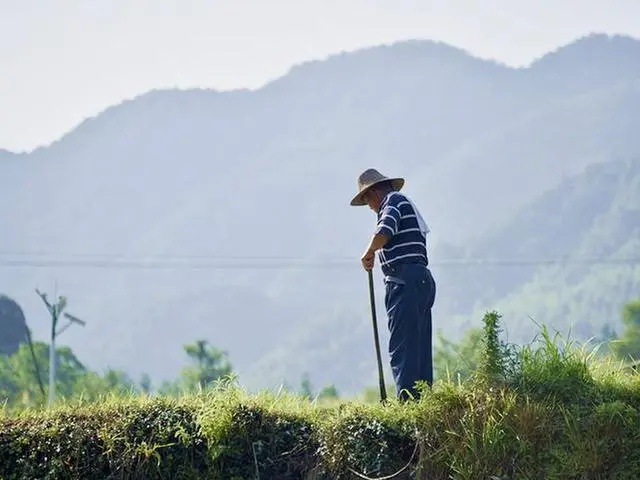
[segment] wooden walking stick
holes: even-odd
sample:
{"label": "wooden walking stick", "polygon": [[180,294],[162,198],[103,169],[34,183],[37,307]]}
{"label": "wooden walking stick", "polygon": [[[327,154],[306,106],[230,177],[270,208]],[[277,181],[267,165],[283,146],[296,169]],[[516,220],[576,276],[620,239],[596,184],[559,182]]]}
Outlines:
{"label": "wooden walking stick", "polygon": [[378,368],[380,395],[381,402],[384,403],[387,397],[386,392],[381,356],[378,331],[376,312],[373,279],[373,275],[371,270],[368,271],[369,288],[371,309],[375,344]]}

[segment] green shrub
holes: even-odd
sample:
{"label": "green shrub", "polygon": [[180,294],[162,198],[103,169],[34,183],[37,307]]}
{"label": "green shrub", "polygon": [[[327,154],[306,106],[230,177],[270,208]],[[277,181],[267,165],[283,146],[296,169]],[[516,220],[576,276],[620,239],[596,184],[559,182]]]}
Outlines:
{"label": "green shrub", "polygon": [[193,412],[186,406],[160,399],[150,401],[133,401],[112,403],[80,409],[67,408],[51,413],[31,414],[15,419],[4,419],[0,432],[0,477],[4,479],[53,478],[108,478],[121,475],[136,478],[197,478],[193,473],[206,468],[208,461],[208,454],[205,440],[199,433]]}
{"label": "green shrub", "polygon": [[375,405],[369,406],[355,404],[345,406],[324,420],[319,426],[320,435],[322,444],[319,453],[322,462],[317,472],[327,476],[327,478],[351,478],[349,473],[354,470],[366,476],[375,477],[389,475],[402,468],[411,458],[417,440],[415,418],[398,408],[386,408]]}

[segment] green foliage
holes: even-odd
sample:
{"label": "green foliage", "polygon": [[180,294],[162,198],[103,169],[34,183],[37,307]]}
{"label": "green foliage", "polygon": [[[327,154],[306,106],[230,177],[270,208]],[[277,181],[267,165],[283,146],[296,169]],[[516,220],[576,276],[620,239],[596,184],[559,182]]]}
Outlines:
{"label": "green foliage", "polygon": [[227,353],[211,345],[205,340],[197,340],[195,343],[186,345],[184,347],[185,352],[193,364],[183,368],[179,379],[172,382],[164,382],[159,389],[159,393],[165,395],[179,396],[187,393],[191,393],[199,391],[205,391],[213,387],[220,381],[233,375],[232,366],[228,360]]}
{"label": "green foliage", "polygon": [[589,403],[597,400],[597,393],[594,380],[589,367],[589,355],[584,349],[580,349],[571,342],[561,343],[559,333],[552,337],[544,325],[539,348],[534,348],[530,345],[523,346],[518,353],[520,366],[511,380],[512,386],[525,393],[534,399],[541,400],[551,398],[562,403],[582,402]]}
{"label": "green foliage", "polygon": [[329,385],[322,388],[318,395],[319,400],[320,399],[335,399],[339,398],[339,394],[337,388],[333,385]]}
{"label": "green foliage", "polygon": [[495,311],[486,313],[483,319],[484,326],[482,339],[481,337],[482,350],[479,367],[475,376],[475,380],[488,384],[494,384],[505,378],[505,363],[504,347],[499,338],[501,331],[499,323],[500,316]]}
{"label": "green foliage", "polygon": [[483,330],[479,328],[470,328],[465,333],[459,343],[456,343],[447,339],[439,332],[436,337],[437,341],[433,353],[435,378],[445,380],[452,382],[462,382],[470,379],[478,367],[482,351],[481,346]]}
{"label": "green foliage", "polygon": [[[363,402],[370,404],[380,403],[380,391],[379,386],[369,386],[364,388],[360,397]],[[396,388],[394,383],[387,383],[385,386],[386,392],[388,397],[392,397],[396,395]]]}
{"label": "green foliage", "polygon": [[595,336],[594,341],[600,345],[600,350],[604,353],[609,353],[613,352],[612,346],[613,342],[617,339],[617,335],[615,329],[614,330],[609,322],[605,322],[600,331],[599,335]]}
{"label": "green foliage", "polygon": [[616,355],[626,360],[636,361],[640,360],[640,299],[624,304],[622,316],[624,329],[621,337],[610,344]]}
{"label": "green foliage", "polygon": [[463,383],[440,380],[418,402],[400,403],[392,399],[385,405],[357,401],[309,402],[305,395],[283,391],[250,395],[226,379],[204,393],[176,399],[160,398],[108,397],[99,402],[73,402],[46,413],[29,411],[0,419],[0,478],[105,478],[109,477],[250,479],[259,478],[296,478],[339,479],[353,478],[353,471],[373,478],[402,471],[401,479],[413,472],[417,478],[441,479],[514,478],[611,478],[630,479],[640,477],[640,375],[609,356],[598,355],[584,346],[551,335],[544,326],[536,343],[520,348],[508,347],[499,340],[500,316],[493,312],[485,314],[476,374]]}
{"label": "green foliage", "polygon": [[313,394],[311,382],[308,374],[306,372],[303,376],[301,384],[301,392],[302,396],[310,400],[313,396]]}
{"label": "green foliage", "polygon": [[[73,399],[81,398],[86,401],[92,401],[108,395],[149,394],[153,393],[151,378],[147,375],[143,375],[138,384],[123,371],[108,369],[101,374],[88,370],[69,348],[63,346],[56,348],[57,356],[56,380],[55,384],[56,400]],[[28,344],[22,344],[16,353],[9,356],[0,355],[0,401],[13,409],[29,408],[43,406],[46,401],[48,389],[49,356],[47,343],[35,342],[33,345],[37,369]],[[193,344],[184,346],[185,352],[195,365],[189,365],[183,369],[179,378],[173,382],[165,382],[159,389],[162,395],[180,396],[186,392],[194,392],[211,388],[217,381],[232,375],[232,368],[224,352],[210,345],[205,341],[198,341]],[[38,370],[45,390],[44,395],[40,388],[37,379]]]}
{"label": "green foliage", "polygon": [[300,388],[300,395],[304,398],[308,400],[313,400],[315,397],[319,400],[323,400],[336,399],[339,397],[338,392],[336,388],[333,384],[327,385],[320,390],[316,395],[314,392],[312,384],[309,376],[306,372],[302,377]]}
{"label": "green foliage", "polygon": [[218,380],[232,373],[232,367],[227,358],[227,353],[219,349],[208,344],[207,340],[199,340],[194,344],[186,345],[184,348],[186,353],[195,365],[184,368],[182,373],[183,383],[188,389],[198,388],[199,389],[205,389],[213,384]]}
{"label": "green foliage", "polygon": [[197,478],[197,472],[206,468],[208,460],[205,440],[199,432],[192,406],[164,399],[145,400],[123,399],[114,399],[89,407],[70,404],[51,413],[26,413],[16,418],[3,418],[0,436],[0,477],[4,479],[45,478],[81,478],[85,479],[121,477],[134,478]]}
{"label": "green foliage", "polygon": [[[10,356],[0,356],[0,400],[12,408],[24,408],[42,406],[46,400],[48,389],[49,355],[49,346],[41,341],[33,343],[35,358],[38,366],[37,370],[28,345],[22,344],[17,352]],[[69,347],[56,347],[56,359],[57,363],[55,388],[56,392],[56,399],[63,399],[82,398],[88,401],[94,400],[110,393],[121,394],[136,393],[142,390],[124,372],[109,369],[102,375],[88,370],[73,353]],[[37,377],[38,370],[45,390],[44,395],[40,390]]]}
{"label": "green foliage", "polygon": [[306,400],[288,393],[282,393],[276,396],[265,394],[254,397],[250,397],[238,389],[233,387],[229,390],[222,389],[212,393],[206,398],[200,417],[203,431],[209,442],[212,465],[212,478],[248,479],[259,478],[277,478],[290,479],[301,478],[314,467],[314,458],[319,447],[314,425],[316,417],[314,410]]}

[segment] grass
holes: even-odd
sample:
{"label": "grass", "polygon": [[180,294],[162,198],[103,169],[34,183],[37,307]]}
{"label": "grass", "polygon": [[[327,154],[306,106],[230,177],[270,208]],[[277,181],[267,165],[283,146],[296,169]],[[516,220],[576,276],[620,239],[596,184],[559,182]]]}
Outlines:
{"label": "grass", "polygon": [[516,349],[499,342],[499,316],[492,311],[485,316],[484,355],[474,378],[466,383],[438,382],[419,402],[378,404],[347,400],[324,403],[312,402],[287,392],[250,395],[234,384],[224,383],[211,391],[177,399],[150,397],[109,397],[94,403],[70,402],[50,412],[28,411],[0,416],[0,477],[4,479],[48,478],[245,479],[332,479],[357,478],[353,472],[373,478],[392,474],[409,465],[397,478],[466,479],[640,478],[640,376],[614,360],[597,356],[592,348],[563,341],[543,328],[537,343]]}

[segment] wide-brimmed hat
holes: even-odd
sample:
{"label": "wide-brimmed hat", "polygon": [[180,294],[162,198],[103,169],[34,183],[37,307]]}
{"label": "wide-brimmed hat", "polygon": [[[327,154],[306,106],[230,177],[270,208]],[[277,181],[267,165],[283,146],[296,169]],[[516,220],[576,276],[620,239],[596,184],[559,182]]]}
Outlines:
{"label": "wide-brimmed hat", "polygon": [[393,178],[386,177],[374,168],[371,168],[364,171],[358,178],[357,184],[359,192],[353,197],[350,203],[353,206],[359,206],[366,205],[363,196],[374,186],[383,182],[390,181],[392,187],[395,191],[399,191],[403,186],[405,182],[404,178],[397,177]]}

